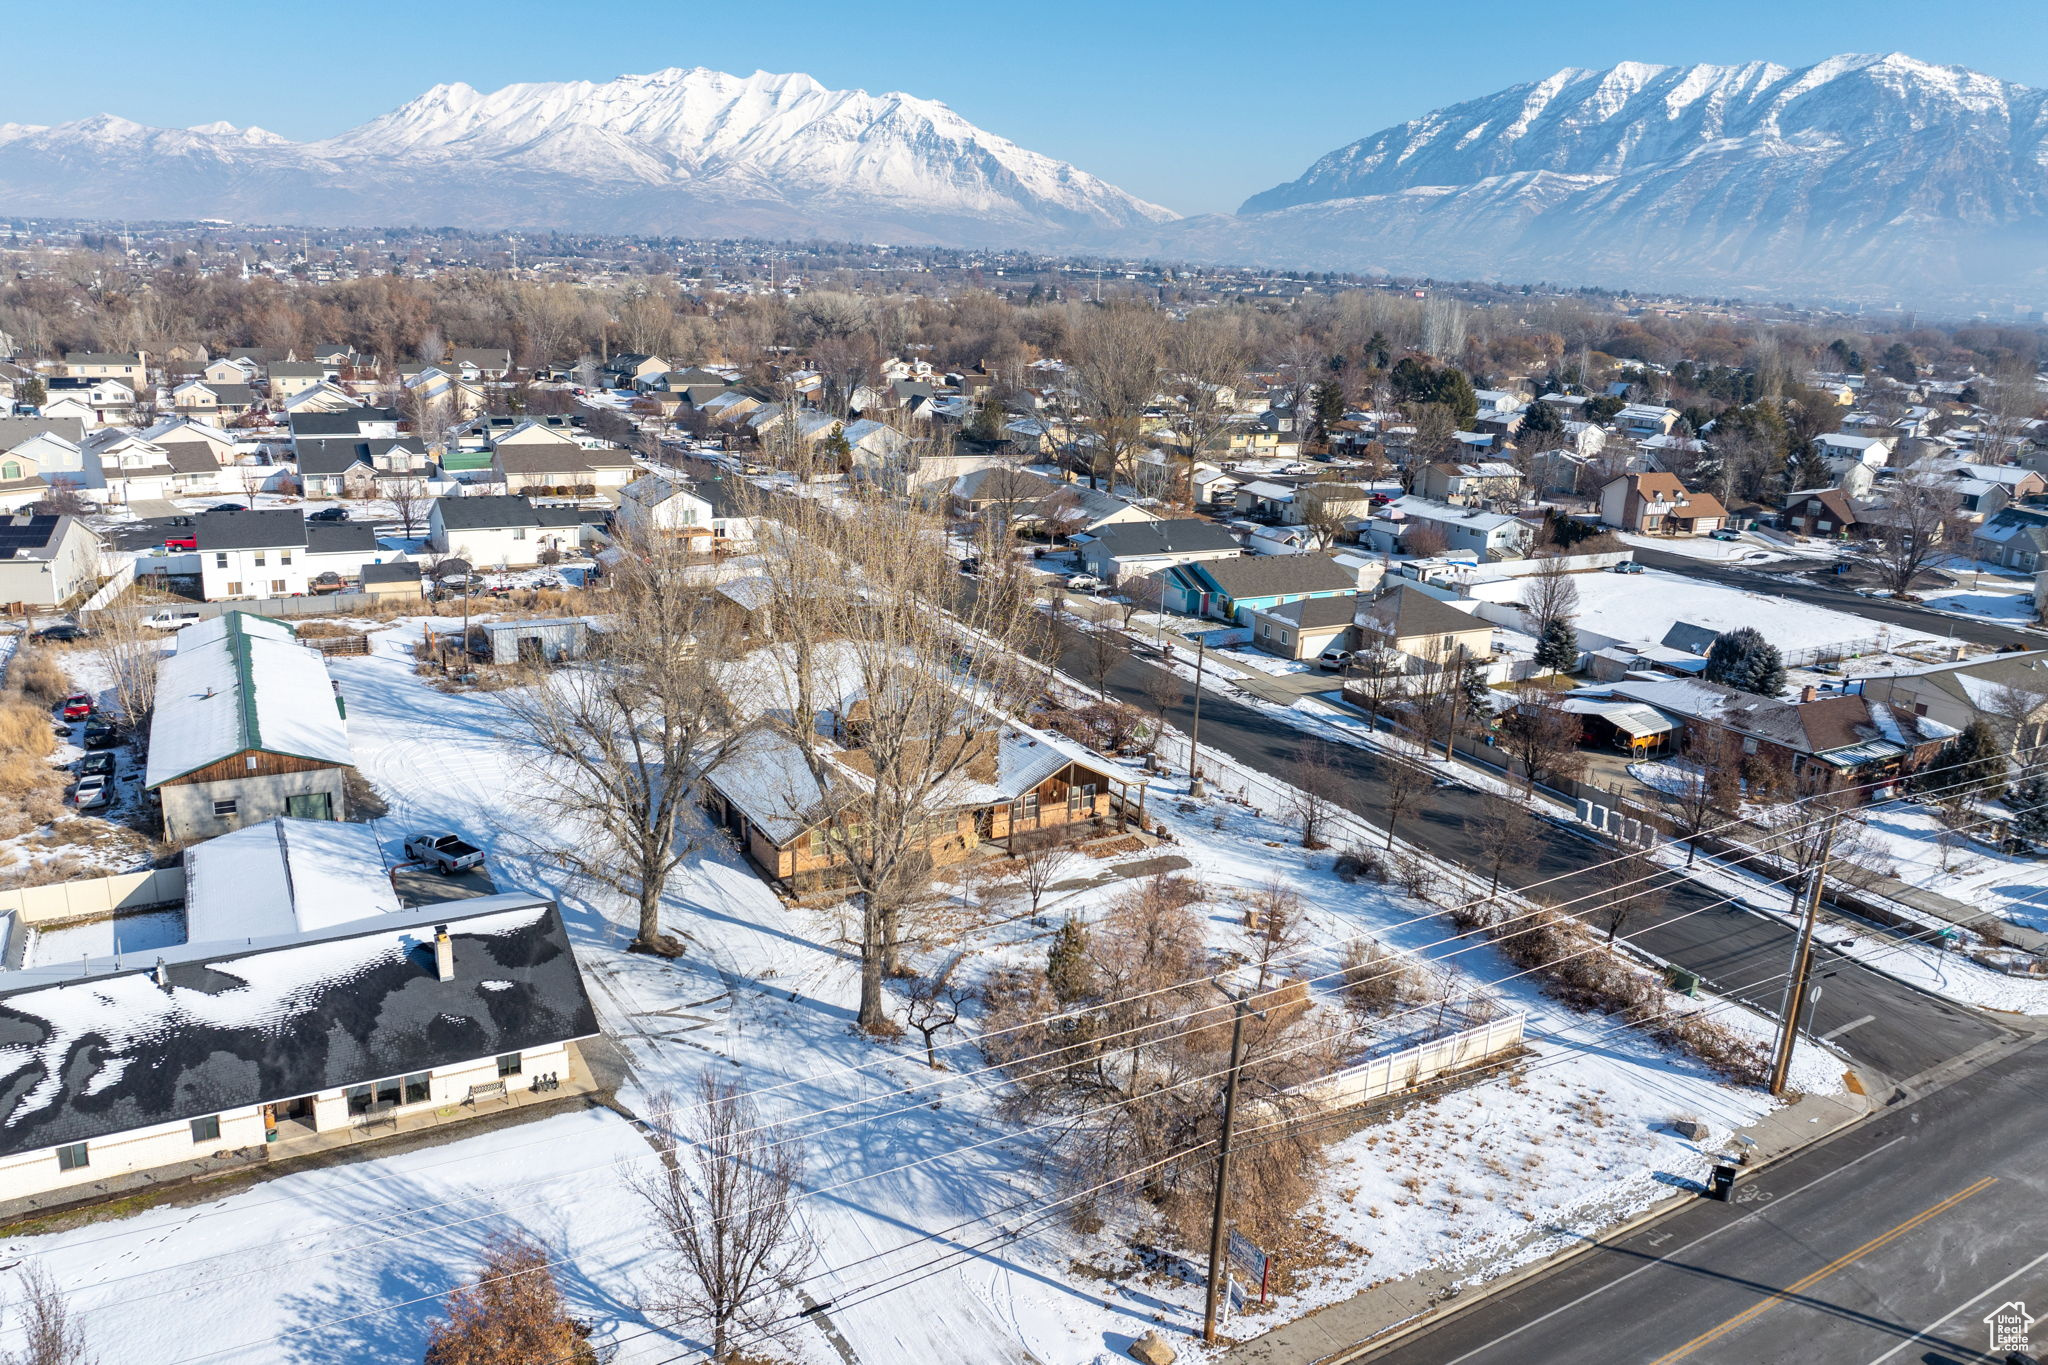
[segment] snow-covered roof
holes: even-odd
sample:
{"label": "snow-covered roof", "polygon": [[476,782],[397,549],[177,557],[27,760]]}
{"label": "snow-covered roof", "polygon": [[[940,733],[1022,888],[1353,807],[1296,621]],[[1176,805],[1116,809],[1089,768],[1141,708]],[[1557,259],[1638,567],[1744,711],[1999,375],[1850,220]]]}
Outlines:
{"label": "snow-covered roof", "polygon": [[401,908],[374,832],[368,826],[323,820],[281,819],[264,822],[192,846],[185,853],[187,940],[193,943],[226,943],[317,930],[398,912]]}
{"label": "snow-covered roof", "polygon": [[231,611],[199,638],[191,638],[202,626],[191,626],[177,653],[161,665],[144,782],[151,788],[245,751],[260,751],[342,766],[354,765],[348,735],[322,656],[278,634],[279,624],[247,613]]}

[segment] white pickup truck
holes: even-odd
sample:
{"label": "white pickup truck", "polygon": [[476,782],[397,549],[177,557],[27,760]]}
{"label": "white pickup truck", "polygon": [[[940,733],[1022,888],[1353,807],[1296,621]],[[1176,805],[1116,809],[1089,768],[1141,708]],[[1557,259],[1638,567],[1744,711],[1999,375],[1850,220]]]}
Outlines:
{"label": "white pickup truck", "polygon": [[430,865],[443,874],[455,874],[481,865],[485,859],[482,850],[452,834],[418,833],[406,839],[402,848],[408,859]]}

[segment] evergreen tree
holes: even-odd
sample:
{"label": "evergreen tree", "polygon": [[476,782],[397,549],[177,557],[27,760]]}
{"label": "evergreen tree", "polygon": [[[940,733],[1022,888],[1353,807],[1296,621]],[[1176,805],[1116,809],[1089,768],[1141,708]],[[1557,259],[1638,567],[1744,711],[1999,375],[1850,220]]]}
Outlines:
{"label": "evergreen tree", "polygon": [[23,381],[17,388],[15,400],[19,405],[40,408],[47,399],[47,387],[40,377],[32,377]]}
{"label": "evergreen tree", "polygon": [[1048,952],[1046,978],[1055,998],[1064,1007],[1089,996],[1093,990],[1093,970],[1091,965],[1089,936],[1085,924],[1070,916],[1057,928]]}
{"label": "evergreen tree", "polygon": [[1461,670],[1460,687],[1463,702],[1468,713],[1474,720],[1483,724],[1490,722],[1495,714],[1492,704],[1493,691],[1487,682],[1483,671],[1477,663],[1468,661]]}
{"label": "evergreen tree", "polygon": [[1792,492],[1827,488],[1833,485],[1831,473],[1814,445],[1806,445],[1797,452],[1786,467],[1786,492]]}
{"label": "evergreen tree", "polygon": [[1744,627],[1718,635],[1709,649],[1703,677],[1707,681],[1768,697],[1776,697],[1785,687],[1786,674],[1780,651],[1753,627]]}
{"label": "evergreen tree", "polygon": [[1995,798],[2003,791],[2007,760],[1989,723],[1981,719],[1971,722],[1939,751],[1932,763],[1915,775],[1913,784],[1919,792],[1935,794],[1942,803],[1960,808],[1974,797]]}
{"label": "evergreen tree", "polygon": [[1881,359],[1881,366],[1885,374],[1902,382],[1914,382],[1918,376],[1917,366],[1910,348],[1902,342],[1895,342],[1887,348]]}
{"label": "evergreen tree", "polygon": [[1536,664],[1547,672],[1568,674],[1577,664],[1580,652],[1576,632],[1569,620],[1559,617],[1546,622],[1542,627],[1534,657]]}
{"label": "evergreen tree", "polygon": [[1538,401],[1530,404],[1520,412],[1522,419],[1517,431],[1517,440],[1526,442],[1535,437],[1545,437],[1561,434],[1564,429],[1564,421],[1557,411],[1555,405]]}
{"label": "evergreen tree", "polygon": [[1343,389],[1339,382],[1332,380],[1316,383],[1311,392],[1311,426],[1308,439],[1311,443],[1326,446],[1335,424],[1343,419],[1345,408]]}
{"label": "evergreen tree", "polygon": [[2035,771],[2025,777],[2008,795],[2007,804],[2013,810],[2012,831],[2016,835],[2035,844],[2048,843],[2048,775]]}

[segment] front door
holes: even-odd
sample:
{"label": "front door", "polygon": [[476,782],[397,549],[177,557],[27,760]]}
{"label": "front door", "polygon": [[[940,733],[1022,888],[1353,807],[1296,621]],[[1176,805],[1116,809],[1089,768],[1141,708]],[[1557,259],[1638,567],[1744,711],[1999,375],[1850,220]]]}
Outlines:
{"label": "front door", "polygon": [[314,820],[333,820],[331,797],[329,793],[319,792],[288,796],[285,805],[285,813],[287,817]]}

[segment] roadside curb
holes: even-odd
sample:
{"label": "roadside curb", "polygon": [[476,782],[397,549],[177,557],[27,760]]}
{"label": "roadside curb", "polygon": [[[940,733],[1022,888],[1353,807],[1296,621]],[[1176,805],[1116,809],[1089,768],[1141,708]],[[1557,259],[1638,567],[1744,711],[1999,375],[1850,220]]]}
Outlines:
{"label": "roadside curb", "polygon": [[[1571,1244],[1476,1286],[1461,1287],[1455,1280],[1429,1293],[1422,1306],[1362,1338],[1319,1355],[1284,1358],[1301,1365],[1348,1365],[1434,1325],[1447,1314],[1491,1298],[1556,1269],[1583,1254],[1614,1243],[1700,1200],[1700,1193],[1681,1193],[1659,1200],[1647,1208],[1593,1234],[1578,1236]],[[1859,1095],[1852,1088],[1837,1096],[1808,1096],[1770,1115],[1752,1128],[1793,1125],[1798,1111],[1810,1104],[1848,1110],[1844,1116],[1808,1135],[1743,1167],[1744,1183],[1786,1159],[1852,1129],[1888,1108],[1883,1093],[1892,1090],[1892,1083],[1873,1076],[1857,1081],[1867,1093]],[[1364,1295],[1412,1286],[1430,1272],[1426,1269],[1408,1278],[1323,1307],[1248,1341],[1235,1344],[1216,1359],[1233,1362],[1278,1361],[1283,1358],[1248,1352],[1265,1338],[1312,1321]]]}

